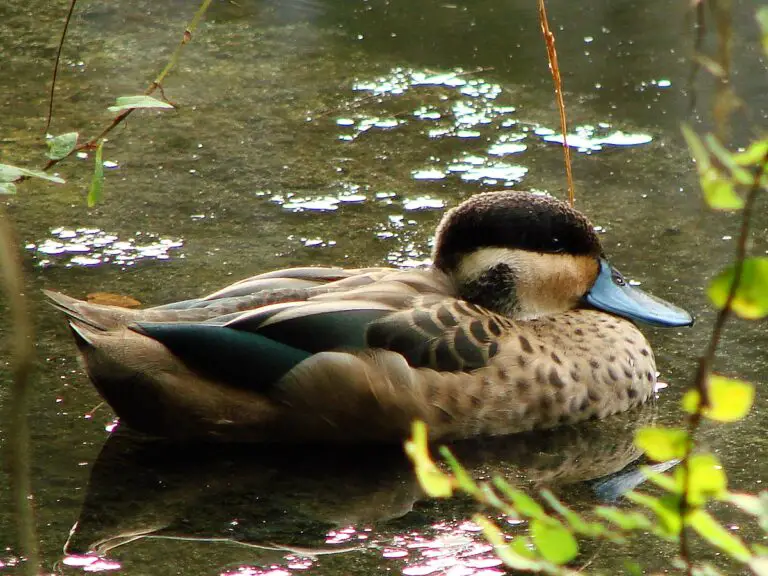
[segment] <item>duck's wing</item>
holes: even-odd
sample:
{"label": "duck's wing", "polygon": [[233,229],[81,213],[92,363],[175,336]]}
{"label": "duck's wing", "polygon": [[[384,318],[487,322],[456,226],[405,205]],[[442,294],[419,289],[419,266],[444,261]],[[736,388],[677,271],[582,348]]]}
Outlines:
{"label": "duck's wing", "polygon": [[136,322],[131,329],[160,342],[193,370],[204,373],[210,378],[252,387],[257,379],[262,384],[275,382],[293,367],[313,354],[334,351],[342,351],[360,354],[372,349],[390,350],[403,356],[412,368],[430,368],[440,371],[467,371],[486,365],[498,350],[497,338],[502,329],[495,317],[479,308],[445,295],[445,285],[431,280],[428,275],[395,275],[386,280],[344,292],[326,293],[307,301],[278,303],[239,313],[228,314],[200,323]]}

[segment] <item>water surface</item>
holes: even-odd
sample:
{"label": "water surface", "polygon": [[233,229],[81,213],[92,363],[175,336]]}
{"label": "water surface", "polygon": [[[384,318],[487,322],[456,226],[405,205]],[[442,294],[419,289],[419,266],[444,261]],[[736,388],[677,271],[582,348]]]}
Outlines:
{"label": "water surface", "polygon": [[[318,264],[419,266],[428,261],[432,231],[443,210],[478,191],[512,188],[547,191],[563,199],[565,190],[556,111],[533,2],[478,1],[467,5],[405,1],[249,0],[215,4],[164,87],[177,112],[137,111],[105,144],[106,184],[104,203],[88,211],[85,200],[93,158],[70,159],[58,168],[66,186],[26,182],[7,204],[18,229],[39,338],[31,417],[35,500],[45,569],[73,573],[102,570],[128,574],[286,574],[311,569],[314,573],[497,574],[501,567],[468,519],[476,507],[469,501],[425,501],[399,453],[372,449],[346,453],[284,452],[259,448],[194,454],[109,436],[114,418],[78,367],[64,322],[39,300],[44,286],[82,297],[94,291],[127,294],[148,305],[196,296],[248,275],[278,267]],[[616,471],[637,456],[629,444],[633,427],[648,420],[678,422],[677,402],[707,338],[713,316],[701,288],[734,254],[737,216],[708,213],[701,205],[696,178],[679,134],[679,122],[689,120],[686,54],[692,40],[685,27],[685,3],[600,1],[587,4],[562,1],[548,2],[564,77],[579,208],[590,214],[615,265],[644,287],[693,311],[698,323],[691,330],[649,331],[666,387],[652,410],[546,435],[464,445],[458,450],[478,477],[500,472],[524,486],[552,485],[577,509],[596,500],[593,479]],[[79,3],[64,52],[52,131],[94,134],[111,119],[105,108],[118,96],[139,93],[166,62],[194,8],[187,2]],[[0,7],[0,162],[41,165],[45,99],[64,7],[12,0]],[[766,399],[759,394],[755,409],[743,423],[702,430],[701,439],[726,463],[733,487],[755,491],[766,477]],[[734,322],[727,331],[718,368],[759,383],[766,380],[768,340],[762,325]],[[754,50],[751,5],[736,7],[735,81],[757,123],[765,118],[764,71]],[[13,572],[16,561],[9,493],[0,487],[0,571]],[[626,551],[659,568],[673,551],[641,542]],[[754,253],[768,252],[764,201],[756,211]],[[604,550],[588,548],[582,557],[610,570],[622,561]],[[749,122],[738,116],[733,134],[740,143],[749,137]],[[702,115],[711,99],[711,82],[698,82]],[[74,554],[89,548],[102,554],[85,558]],[[0,378],[8,380],[7,364],[1,363]]]}

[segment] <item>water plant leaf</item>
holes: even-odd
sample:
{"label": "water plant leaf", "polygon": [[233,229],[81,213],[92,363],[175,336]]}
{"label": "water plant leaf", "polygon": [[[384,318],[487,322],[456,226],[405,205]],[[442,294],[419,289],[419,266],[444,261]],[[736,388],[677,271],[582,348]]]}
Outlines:
{"label": "water plant leaf", "polygon": [[546,520],[532,519],[530,528],[533,541],[538,551],[544,559],[557,565],[563,565],[574,559],[578,554],[578,544],[572,533],[560,522],[552,518]]}
{"label": "water plant leaf", "polygon": [[[744,260],[739,284],[731,306],[734,313],[745,319],[760,319],[768,316],[768,257],[751,257]],[[719,308],[724,308],[734,278],[735,266],[731,266],[714,278],[707,289],[707,293],[711,301]]]}
{"label": "water plant leaf", "polygon": [[4,182],[0,181],[0,194],[15,194],[17,190],[16,185],[11,182]]}
{"label": "water plant leaf", "polygon": [[115,106],[109,106],[108,111],[116,113],[131,109],[142,108],[169,109],[173,109],[175,106],[147,95],[139,95],[137,96],[131,96],[117,97]]}
{"label": "water plant leaf", "polygon": [[719,523],[707,512],[701,509],[697,509],[686,515],[686,524],[692,527],[697,533],[708,541],[714,546],[725,552],[735,559],[742,562],[748,562],[753,556],[742,540],[730,532]]}
{"label": "water plant leaf", "polygon": [[759,557],[754,557],[749,561],[748,565],[754,574],[758,576],[768,576],[768,556],[763,556]]}
{"label": "water plant leaf", "polygon": [[[709,419],[722,422],[734,422],[743,419],[749,411],[753,403],[755,391],[754,386],[744,381],[728,378],[714,374],[710,374],[707,382],[710,406],[702,409],[702,414]],[[687,412],[694,413],[698,410],[700,399],[700,392],[695,389],[689,389],[682,398],[682,406]]]}
{"label": "water plant leaf", "polygon": [[441,471],[430,457],[426,424],[421,421],[414,421],[412,428],[412,437],[405,442],[405,452],[412,461],[420,486],[429,497],[443,498],[453,496],[453,483],[451,477]]}
{"label": "water plant leaf", "polygon": [[517,547],[507,543],[503,534],[495,523],[481,515],[477,514],[472,517],[474,523],[481,527],[485,537],[494,547],[495,552],[502,561],[509,567],[514,569],[535,572],[540,572],[546,567],[542,562],[532,559],[529,555],[525,555],[516,549]]}
{"label": "water plant leaf", "polygon": [[61,160],[70,154],[75,148],[77,144],[79,134],[76,132],[68,132],[47,140],[46,143],[48,147],[47,157],[53,160]]}
{"label": "water plant leaf", "polygon": [[651,427],[653,428],[641,428],[635,435],[635,443],[639,448],[643,450],[650,459],[661,462],[670,460],[683,458],[686,452],[689,437],[687,432],[683,429],[673,428]]}
{"label": "water plant leaf", "polygon": [[39,170],[32,170],[5,164],[0,164],[0,182],[12,182],[23,177],[30,177],[42,179],[61,184],[65,183],[65,180],[57,176],[55,176]]}
{"label": "water plant leaf", "polygon": [[87,206],[90,208],[94,207],[101,199],[103,193],[104,173],[102,157],[103,157],[103,146],[104,142],[102,139],[98,145],[95,156],[95,161],[94,170],[87,198]]}

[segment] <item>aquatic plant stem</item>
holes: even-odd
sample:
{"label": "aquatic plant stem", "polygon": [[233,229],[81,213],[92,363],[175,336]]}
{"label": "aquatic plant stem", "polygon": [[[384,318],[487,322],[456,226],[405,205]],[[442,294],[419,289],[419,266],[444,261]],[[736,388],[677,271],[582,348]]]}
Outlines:
{"label": "aquatic plant stem", "polygon": [[[159,89],[162,94],[162,82],[178,63],[182,49],[191,41],[193,33],[197,28],[213,0],[203,0],[189,23],[185,28],[182,38],[165,67],[145,90],[144,94],[149,95]],[[66,158],[85,149],[93,149],[115,128],[123,122],[134,110],[128,109],[116,115],[109,124],[96,136],[77,146],[65,156],[61,158],[49,160],[42,170],[48,170]],[[69,20],[67,20],[62,38],[63,42]],[[52,101],[53,87],[52,89],[50,106],[52,111]],[[19,181],[26,179],[26,177],[21,177]],[[74,1],[70,9],[74,8]]]}
{"label": "aquatic plant stem", "polygon": [[685,518],[689,510],[688,501],[690,472],[689,467],[690,457],[695,447],[695,435],[701,423],[704,410],[710,406],[709,388],[708,380],[725,325],[732,313],[732,305],[742,279],[744,264],[746,258],[751,219],[756,199],[761,189],[761,180],[768,171],[768,153],[766,153],[754,175],[752,183],[746,197],[742,217],[736,250],[733,279],[723,307],[719,310],[714,323],[709,342],[704,354],[700,357],[694,384],[699,393],[699,400],[695,411],[688,419],[688,436],[685,455],[681,464],[682,478],[682,490],[679,506],[679,515],[683,521],[680,536],[680,555],[685,563],[687,576],[693,576],[693,569],[685,526]]}
{"label": "aquatic plant stem", "polygon": [[4,208],[0,205],[0,268],[3,285],[10,311],[13,354],[11,396],[4,420],[9,426],[8,456],[7,460],[12,488],[13,504],[17,520],[18,540],[21,555],[25,557],[24,574],[35,576],[39,574],[39,556],[31,497],[30,452],[27,416],[28,394],[27,383],[33,367],[34,351],[33,328],[27,309],[22,270],[19,259],[17,245],[14,239],[11,225],[7,218]]}
{"label": "aquatic plant stem", "polygon": [[567,143],[567,123],[566,114],[562,90],[562,82],[559,69],[554,35],[550,30],[546,11],[545,0],[539,0],[538,4],[540,25],[547,49],[547,53],[549,66],[553,79],[554,87],[560,118],[561,130],[563,138],[563,147],[568,188],[568,194],[569,204],[572,208],[575,204],[575,192],[572,173],[570,149]]}
{"label": "aquatic plant stem", "polygon": [[44,130],[44,134],[47,134],[52,120],[54,101],[54,95],[60,60],[66,35],[73,13],[77,0],[71,0],[70,6],[66,17],[60,41],[58,47],[53,70],[49,101],[48,113]]}

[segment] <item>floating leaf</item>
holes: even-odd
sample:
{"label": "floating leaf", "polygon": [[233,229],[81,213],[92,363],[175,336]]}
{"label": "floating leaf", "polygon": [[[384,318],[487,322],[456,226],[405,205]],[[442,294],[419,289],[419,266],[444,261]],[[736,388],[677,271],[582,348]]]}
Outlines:
{"label": "floating leaf", "polygon": [[533,519],[530,528],[533,541],[540,554],[544,559],[557,565],[563,565],[574,559],[578,554],[578,544],[572,533],[560,522],[551,518],[547,520]]}
{"label": "floating leaf", "polygon": [[141,95],[135,96],[118,97],[116,100],[116,105],[108,107],[108,111],[116,113],[131,109],[141,108],[170,109],[175,108],[171,104],[146,95]]}
{"label": "floating leaf", "polygon": [[11,182],[4,182],[0,181],[0,194],[16,194],[17,188],[16,190],[16,185]]}
{"label": "floating leaf", "polygon": [[481,527],[485,537],[494,547],[495,552],[502,561],[508,566],[514,569],[527,571],[538,572],[544,568],[544,564],[531,558],[529,554],[523,554],[515,548],[518,547],[507,544],[504,535],[492,521],[476,513],[472,518],[474,523]]}
{"label": "floating leaf", "polygon": [[53,160],[61,160],[70,154],[76,147],[79,136],[77,132],[69,132],[60,135],[46,141],[48,148],[47,157]]}
{"label": "floating leaf", "polygon": [[415,421],[412,426],[412,437],[405,442],[405,452],[411,460],[414,466],[418,481],[426,494],[431,497],[450,497],[453,493],[453,484],[451,478],[440,470],[429,455],[429,451],[426,424],[421,421]]}
{"label": "floating leaf", "polygon": [[0,164],[0,182],[12,182],[23,177],[29,177],[38,178],[62,184],[66,181],[58,176],[51,175],[39,170],[32,170],[4,164]]}
{"label": "floating leaf", "polygon": [[87,198],[87,206],[90,208],[94,207],[102,198],[104,178],[103,161],[102,162],[104,140],[100,141],[95,154],[95,163],[94,170]]}
{"label": "floating leaf", "polygon": [[[708,391],[710,406],[702,410],[703,415],[710,419],[722,422],[733,422],[742,419],[749,411],[753,403],[755,390],[751,384],[739,380],[727,378],[719,375],[711,374],[708,378]],[[690,413],[695,413],[698,409],[700,394],[697,389],[689,389],[682,398],[683,409]]]}
{"label": "floating leaf", "polygon": [[[762,257],[753,257],[744,259],[740,282],[731,305],[732,310],[741,317],[747,319],[760,319],[768,315],[768,258]],[[707,293],[712,302],[719,308],[724,308],[734,278],[735,266],[731,266],[714,278],[707,289]]]}
{"label": "floating leaf", "polygon": [[704,538],[716,547],[722,550],[738,561],[744,562],[748,562],[752,557],[751,553],[742,540],[727,530],[720,524],[707,512],[701,509],[697,509],[689,513],[686,517],[686,524],[690,526]]}
{"label": "floating leaf", "polygon": [[656,461],[665,461],[684,458],[686,452],[689,436],[685,430],[674,428],[673,429],[667,428],[654,427],[652,428],[643,428],[638,431],[635,436],[635,444],[644,451],[649,458]]}

